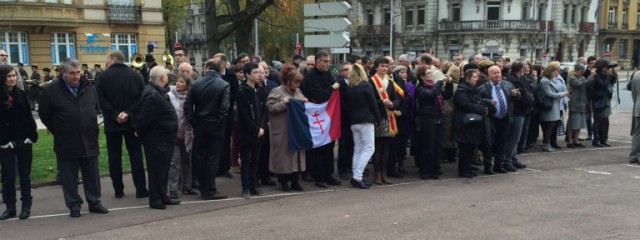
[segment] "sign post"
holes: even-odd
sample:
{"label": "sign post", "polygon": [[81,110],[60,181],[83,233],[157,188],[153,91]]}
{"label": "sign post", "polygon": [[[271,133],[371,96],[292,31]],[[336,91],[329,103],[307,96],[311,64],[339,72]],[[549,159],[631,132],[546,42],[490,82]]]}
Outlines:
{"label": "sign post", "polygon": [[345,35],[345,31],[352,23],[346,17],[351,7],[348,2],[342,1],[336,2],[325,2],[304,4],[304,16],[309,18],[304,20],[304,29],[305,33],[304,48],[330,48],[333,54],[344,54],[349,53],[349,47],[350,39],[348,33]]}

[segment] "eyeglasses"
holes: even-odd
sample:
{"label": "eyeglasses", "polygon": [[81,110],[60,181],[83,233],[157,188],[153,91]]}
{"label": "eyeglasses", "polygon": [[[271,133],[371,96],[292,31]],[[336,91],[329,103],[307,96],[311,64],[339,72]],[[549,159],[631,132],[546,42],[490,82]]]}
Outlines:
{"label": "eyeglasses", "polygon": [[341,71],[348,71],[350,69],[346,68],[345,69],[341,69]]}
{"label": "eyeglasses", "polygon": [[0,54],[0,57],[8,57],[8,55],[6,54]]}
{"label": "eyeglasses", "polygon": [[185,56],[185,54],[179,53],[174,55],[177,57],[181,57]]}

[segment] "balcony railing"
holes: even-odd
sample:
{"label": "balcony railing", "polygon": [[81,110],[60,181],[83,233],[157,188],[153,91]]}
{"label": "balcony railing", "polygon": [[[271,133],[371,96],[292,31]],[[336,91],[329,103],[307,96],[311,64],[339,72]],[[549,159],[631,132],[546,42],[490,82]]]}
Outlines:
{"label": "balcony railing", "polygon": [[142,13],[141,6],[131,5],[108,5],[108,16],[109,22],[122,23],[127,23],[140,24],[142,21]]}
{"label": "balcony railing", "polygon": [[193,43],[197,43],[206,42],[207,40],[206,34],[204,33],[197,33],[195,34],[185,34],[181,35],[181,42],[185,44]]}
{"label": "balcony railing", "polygon": [[610,22],[612,21],[608,22],[607,27],[610,28],[617,28],[617,22]]}
{"label": "balcony railing", "polygon": [[593,22],[581,22],[579,31],[581,32],[594,33],[595,31],[595,23]]}
{"label": "balcony railing", "polygon": [[540,25],[538,21],[518,20],[488,20],[484,21],[470,21],[448,22],[440,22],[438,26],[440,31],[467,31],[486,30],[490,31],[503,30],[540,30]]}
{"label": "balcony railing", "polygon": [[368,36],[375,35],[389,35],[390,31],[390,26],[388,25],[368,25],[366,26],[358,26],[357,28],[357,32],[359,36],[365,36],[370,35]]}

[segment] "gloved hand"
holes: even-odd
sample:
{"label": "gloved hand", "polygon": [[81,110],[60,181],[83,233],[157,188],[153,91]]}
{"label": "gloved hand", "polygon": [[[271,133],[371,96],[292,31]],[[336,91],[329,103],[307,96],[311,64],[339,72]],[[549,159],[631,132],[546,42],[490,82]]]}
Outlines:
{"label": "gloved hand", "polygon": [[14,147],[13,143],[11,142],[10,142],[5,145],[0,146],[0,148],[5,149],[13,149]]}
{"label": "gloved hand", "polygon": [[24,142],[24,144],[33,144],[33,142],[28,138],[26,138]]}

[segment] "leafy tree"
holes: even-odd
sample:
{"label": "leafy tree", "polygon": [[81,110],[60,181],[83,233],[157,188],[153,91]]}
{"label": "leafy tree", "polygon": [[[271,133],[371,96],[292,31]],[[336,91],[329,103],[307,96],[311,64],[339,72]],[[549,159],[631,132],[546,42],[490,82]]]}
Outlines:
{"label": "leafy tree", "polygon": [[185,7],[189,4],[189,0],[162,0],[162,6],[163,20],[165,27],[166,49],[173,49],[173,42],[175,42],[174,32],[180,28],[180,23],[188,17]]}
{"label": "leafy tree", "polygon": [[207,27],[207,40],[208,38],[207,48],[210,56],[220,51],[221,42],[228,37],[235,33],[236,42],[240,52],[248,52],[250,49],[251,30],[253,27],[253,20],[268,8],[273,5],[281,6],[286,5],[285,0],[204,0],[205,4],[205,24]]}

